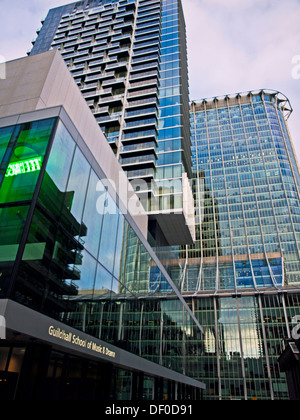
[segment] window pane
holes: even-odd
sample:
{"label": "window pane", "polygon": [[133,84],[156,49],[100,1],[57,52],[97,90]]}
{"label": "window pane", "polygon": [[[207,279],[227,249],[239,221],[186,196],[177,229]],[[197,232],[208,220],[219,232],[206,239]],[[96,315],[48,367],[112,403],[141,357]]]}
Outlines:
{"label": "window pane", "polygon": [[23,359],[25,352],[25,348],[21,348],[15,347],[12,352],[8,368],[8,372],[12,372],[19,373],[21,370]]}
{"label": "window pane", "polygon": [[97,191],[97,186],[100,181],[93,171],[91,173],[85,207],[83,217],[81,236],[84,247],[96,257],[98,254],[99,242],[102,224],[103,215],[103,211],[98,211],[97,207],[97,203],[99,195]]}
{"label": "window pane", "polygon": [[106,291],[110,293],[112,289],[112,276],[102,265],[98,263],[97,265],[96,282],[95,280],[94,295],[98,295],[105,292]]}
{"label": "window pane", "polygon": [[81,223],[82,214],[85,201],[85,197],[87,188],[90,169],[90,167],[87,161],[79,149],[78,147],[75,152],[74,160],[72,166],[69,180],[65,197],[65,205],[68,212],[62,216],[69,218],[69,222],[74,223],[72,219],[75,218],[78,223]]}
{"label": "window pane", "polygon": [[64,192],[66,187],[75,146],[75,142],[61,122],[60,122],[57,129],[48,161],[39,196],[39,202],[57,219],[61,210],[64,196]]}
{"label": "window pane", "polygon": [[11,136],[15,127],[14,126],[10,127],[0,128],[0,166],[2,161],[2,160],[6,151],[8,144],[11,138]]}
{"label": "window pane", "polygon": [[108,194],[106,202],[106,206],[104,212],[103,224],[100,244],[99,261],[111,272],[113,272],[114,258],[115,253],[116,237],[118,225],[118,219],[119,215],[116,205],[110,196]]}
{"label": "window pane", "polygon": [[78,251],[78,257],[75,266],[80,273],[80,277],[78,281],[73,282],[79,293],[92,293],[93,291],[95,278],[96,264],[96,260],[87,252],[84,250],[82,251]]}
{"label": "window pane", "polygon": [[24,227],[26,220],[29,207],[27,206],[22,207],[0,208],[0,274],[1,272],[0,281],[0,296],[5,296],[10,278],[11,271],[15,261]]}
{"label": "window pane", "polygon": [[19,135],[10,157],[9,163],[3,168],[6,172],[0,190],[0,203],[13,202],[15,201],[30,200],[32,197],[40,171],[45,153],[55,120],[51,119],[24,124]]}

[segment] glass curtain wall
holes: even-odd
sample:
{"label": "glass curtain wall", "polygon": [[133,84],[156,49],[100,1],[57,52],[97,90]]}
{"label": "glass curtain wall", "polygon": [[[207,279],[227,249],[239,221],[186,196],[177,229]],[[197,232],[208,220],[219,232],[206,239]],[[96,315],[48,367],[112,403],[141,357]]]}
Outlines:
{"label": "glass curtain wall", "polygon": [[[201,103],[201,108],[192,108],[191,117],[193,149],[194,179],[194,192],[198,209],[197,236],[196,244],[188,249],[188,257],[201,259],[202,264],[199,271],[200,281],[194,283],[200,290],[279,287],[285,283],[292,284],[299,284],[299,247],[298,243],[299,229],[299,173],[286,127],[284,109],[276,93],[268,94],[264,92],[237,98],[224,98]],[[188,290],[192,283],[186,283],[183,290]]]}
{"label": "glass curtain wall", "polygon": [[[50,137],[55,124],[55,119],[41,121],[3,128],[0,131],[0,297],[5,297],[11,286],[10,281],[16,259],[18,255],[20,243],[24,236],[24,230],[31,204],[33,198]],[[40,251],[36,248],[36,252]]]}
{"label": "glass curtain wall", "polygon": [[[112,343],[182,373],[186,371],[185,354],[192,353],[195,344],[189,345],[200,333],[196,324],[181,301],[177,297],[173,288],[125,216],[120,211],[114,199],[97,174],[98,170],[91,165],[61,120],[51,119],[0,129],[2,163],[1,168],[0,206],[1,252],[0,298],[9,297],[24,305],[101,339]],[[196,346],[201,349],[201,340]]]}
{"label": "glass curtain wall", "polygon": [[195,362],[190,355],[188,365],[192,368],[194,378],[201,378],[206,383],[207,387],[205,398],[213,400],[217,399],[228,400],[238,399],[257,400],[285,400],[289,399],[285,375],[279,369],[278,359],[285,347],[287,338],[290,337],[291,331],[294,326],[293,317],[299,313],[300,294],[279,295],[274,293],[269,295],[232,297],[200,298],[189,300],[194,308],[195,314],[204,329],[203,350],[202,357]]}

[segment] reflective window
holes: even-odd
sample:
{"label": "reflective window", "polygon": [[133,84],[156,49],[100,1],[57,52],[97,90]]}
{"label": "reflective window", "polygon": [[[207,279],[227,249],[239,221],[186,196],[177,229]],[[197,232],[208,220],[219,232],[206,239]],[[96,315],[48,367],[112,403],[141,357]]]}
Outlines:
{"label": "reflective window", "polygon": [[15,127],[14,126],[10,127],[2,128],[0,130],[0,165],[4,156],[7,151],[7,147],[11,138],[13,132]]}
{"label": "reflective window", "polygon": [[87,161],[77,146],[75,153],[70,173],[68,184],[66,189],[65,198],[65,206],[70,215],[71,215],[80,223],[81,221],[85,199],[86,191],[89,179],[90,167]]}
{"label": "reflective window", "polygon": [[3,161],[1,169],[6,173],[2,181],[0,191],[0,203],[4,203],[28,200],[32,198],[33,193],[35,189],[37,180],[41,170],[45,153],[54,124],[54,119],[22,124],[18,135],[9,151],[9,156]]}
{"label": "reflective window", "polygon": [[116,239],[117,232],[118,226],[118,222],[119,212],[116,205],[110,196],[108,194],[104,209],[103,222],[100,245],[99,256],[99,261],[112,273],[113,271],[115,255]]}
{"label": "reflective window", "polygon": [[73,284],[78,292],[78,293],[83,294],[92,294],[94,289],[95,276],[96,270],[96,261],[86,250],[82,250],[78,249],[77,252],[74,268],[78,274],[78,279],[73,280]]}
{"label": "reflective window", "polygon": [[83,216],[82,225],[80,236],[85,248],[94,256],[97,257],[99,247],[103,216],[104,206],[105,201],[103,199],[103,207],[99,208],[100,204],[99,196],[100,194],[97,189],[99,188],[99,183],[101,182],[94,172],[95,171],[91,171],[85,204]]}
{"label": "reflective window", "polygon": [[104,292],[107,292],[109,297],[112,290],[112,274],[107,271],[102,265],[98,263],[97,265],[97,269],[95,282],[94,289],[95,296],[100,294]]}
{"label": "reflective window", "polygon": [[12,207],[0,208],[0,270],[1,274],[0,279],[0,296],[5,296],[9,285],[10,275],[16,258],[27,217],[29,206],[19,206],[17,207]]}

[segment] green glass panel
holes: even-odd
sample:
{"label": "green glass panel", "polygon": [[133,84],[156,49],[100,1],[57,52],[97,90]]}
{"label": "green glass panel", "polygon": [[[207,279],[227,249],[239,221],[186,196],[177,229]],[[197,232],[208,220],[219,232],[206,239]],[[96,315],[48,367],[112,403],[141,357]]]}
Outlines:
{"label": "green glass panel", "polygon": [[8,287],[11,273],[18,251],[21,238],[26,220],[29,207],[27,205],[18,207],[0,208],[0,296],[4,296]]}
{"label": "green glass panel", "polygon": [[[59,230],[59,225],[51,218],[36,208],[31,224],[23,254],[14,292],[16,297],[22,295],[23,299],[27,299],[29,305],[37,310],[54,314],[59,310],[67,309],[68,302],[65,297],[77,294],[77,288],[72,284],[72,280],[81,280],[81,274],[80,270],[82,263],[79,257],[78,242],[73,239],[64,229]],[[73,269],[74,263],[78,263],[78,269]]]}
{"label": "green glass panel", "polygon": [[10,127],[1,128],[0,131],[0,165],[1,163],[12,135],[14,128],[14,126],[12,126]]}
{"label": "green glass panel", "polygon": [[120,214],[119,217],[118,231],[117,238],[115,254],[115,260],[114,271],[113,273],[116,278],[119,279],[121,278],[121,274],[122,260],[123,254],[125,251],[125,241],[124,243],[125,237],[126,227],[128,223],[122,214]]}
{"label": "green glass panel", "polygon": [[22,125],[19,135],[13,147],[11,155],[7,166],[2,168],[6,172],[0,190],[0,203],[17,202],[31,199],[34,192],[48,143],[53,127],[55,119],[38,121]]}

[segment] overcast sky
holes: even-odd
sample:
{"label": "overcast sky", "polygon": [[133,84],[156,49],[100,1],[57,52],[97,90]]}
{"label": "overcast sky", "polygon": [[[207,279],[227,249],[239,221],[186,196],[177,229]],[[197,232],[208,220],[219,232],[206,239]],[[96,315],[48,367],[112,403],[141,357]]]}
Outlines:
{"label": "overcast sky", "polygon": [[[194,100],[264,88],[278,90],[289,98],[294,111],[289,120],[289,125],[297,154],[300,161],[300,0],[182,0],[186,20],[190,87],[190,99]],[[36,38],[36,31],[41,25],[40,21],[47,16],[48,9],[70,3],[65,0],[0,0],[1,11],[0,20],[0,55],[9,60],[25,56],[27,51],[31,49],[31,40]]]}

